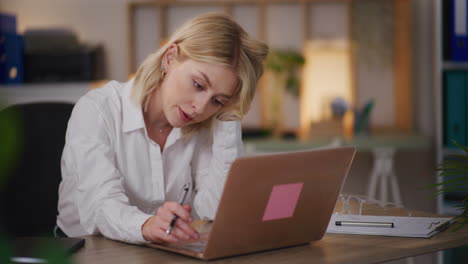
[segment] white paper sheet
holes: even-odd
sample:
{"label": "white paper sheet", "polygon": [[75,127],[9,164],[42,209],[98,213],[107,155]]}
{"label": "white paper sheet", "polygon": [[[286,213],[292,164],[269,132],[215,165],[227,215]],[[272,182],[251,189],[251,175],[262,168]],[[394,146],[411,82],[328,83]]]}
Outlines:
{"label": "white paper sheet", "polygon": [[[442,231],[451,223],[450,218],[411,217],[385,216],[352,215],[348,215],[334,214],[330,220],[326,233],[333,233],[357,234],[370,235],[396,236],[411,237],[417,237],[428,238],[440,231]],[[373,227],[351,226],[337,226],[335,221],[371,222],[389,222],[394,223],[394,227]]]}

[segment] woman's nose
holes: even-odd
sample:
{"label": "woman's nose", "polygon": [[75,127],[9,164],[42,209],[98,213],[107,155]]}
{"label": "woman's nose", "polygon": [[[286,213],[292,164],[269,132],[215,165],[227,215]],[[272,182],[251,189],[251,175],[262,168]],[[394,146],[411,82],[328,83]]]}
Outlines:
{"label": "woman's nose", "polygon": [[194,111],[196,115],[200,115],[205,111],[207,106],[208,106],[210,100],[209,97],[201,94],[197,96],[196,97],[193,103],[193,105]]}

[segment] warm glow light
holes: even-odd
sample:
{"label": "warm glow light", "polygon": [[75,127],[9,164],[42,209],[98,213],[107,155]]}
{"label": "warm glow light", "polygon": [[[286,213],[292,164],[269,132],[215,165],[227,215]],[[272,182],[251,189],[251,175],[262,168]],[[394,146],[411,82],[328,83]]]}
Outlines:
{"label": "warm glow light", "polygon": [[332,100],[337,97],[343,98],[352,106],[352,87],[351,64],[351,57],[350,46],[347,41],[339,40],[315,40],[306,42],[304,52],[306,60],[303,70],[303,87],[301,99],[301,129],[304,135],[309,135],[311,123],[331,119],[331,109],[330,105]]}

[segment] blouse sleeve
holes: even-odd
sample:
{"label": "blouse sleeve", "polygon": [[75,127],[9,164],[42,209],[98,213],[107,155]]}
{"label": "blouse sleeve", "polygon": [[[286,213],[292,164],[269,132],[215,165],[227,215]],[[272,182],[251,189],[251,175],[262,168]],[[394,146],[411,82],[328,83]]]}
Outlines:
{"label": "blouse sleeve", "polygon": [[202,219],[214,219],[216,212],[222,193],[228,172],[233,161],[242,154],[243,148],[241,133],[241,126],[240,121],[222,121],[216,120],[213,125],[213,134],[212,138],[206,138],[199,143],[199,147],[192,161],[192,172],[195,183],[195,195],[193,203],[194,209],[198,217]]}
{"label": "blouse sleeve", "polygon": [[100,233],[106,237],[131,243],[145,243],[141,233],[141,226],[151,216],[142,212],[135,206],[131,206],[122,185],[122,176],[116,166],[113,145],[114,132],[111,128],[113,125],[109,117],[90,99],[83,97],[74,108],[67,130],[66,141],[62,159],[62,171],[63,177],[72,177],[71,181],[76,181],[76,194],[74,203],[78,210],[80,223],[87,232],[91,234]]}

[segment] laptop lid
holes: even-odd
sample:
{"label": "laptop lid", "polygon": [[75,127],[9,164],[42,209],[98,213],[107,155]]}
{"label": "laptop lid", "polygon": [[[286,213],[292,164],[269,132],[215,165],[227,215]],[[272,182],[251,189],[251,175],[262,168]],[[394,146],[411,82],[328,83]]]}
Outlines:
{"label": "laptop lid", "polygon": [[234,161],[230,169],[215,219],[209,232],[202,241],[181,245],[162,245],[150,244],[149,246],[160,248],[202,259],[211,259],[303,244],[321,239],[324,235],[342,186],[345,180],[355,154],[355,149],[350,147],[269,154],[239,158]]}

